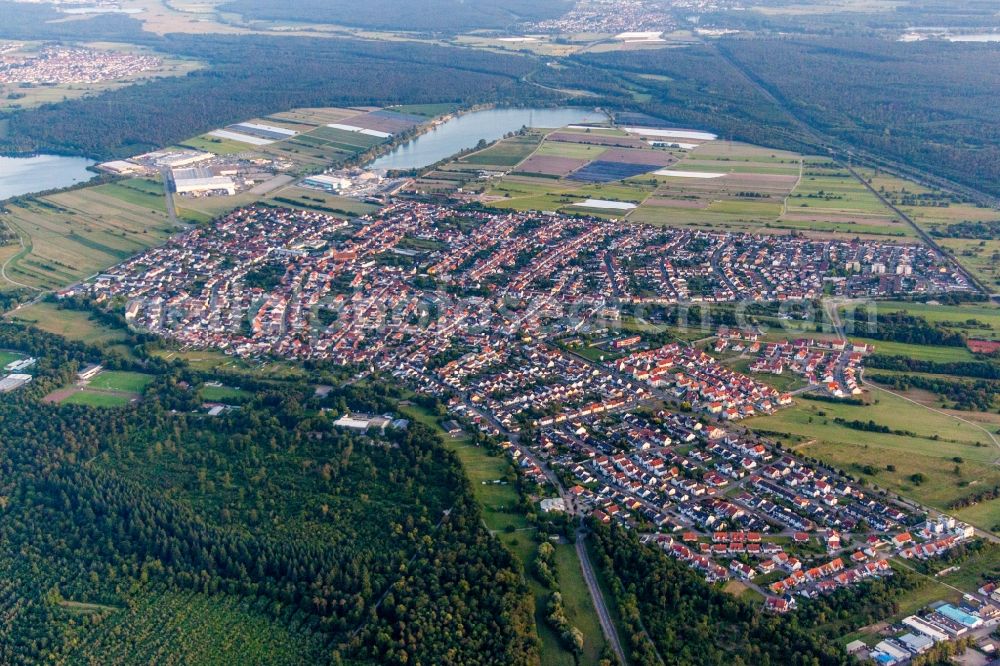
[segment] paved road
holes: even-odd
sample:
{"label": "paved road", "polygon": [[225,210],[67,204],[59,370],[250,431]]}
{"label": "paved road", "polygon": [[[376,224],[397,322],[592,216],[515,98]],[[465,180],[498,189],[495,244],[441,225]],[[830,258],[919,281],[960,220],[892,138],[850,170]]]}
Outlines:
{"label": "paved road", "polygon": [[877,190],[850,165],[845,163],[846,169],[859,181],[878,199],[888,208],[894,212],[910,226],[926,244],[951,262],[958,271],[977,289],[982,293],[988,296],[991,295],[986,287],[951,255],[945,252],[927,232],[918,225],[906,214],[886,198],[883,193]]}
{"label": "paved road", "polygon": [[161,167],[161,177],[163,181],[163,185],[166,211],[170,222],[173,227],[180,226],[177,218],[172,188],[172,175],[168,167]]}
{"label": "paved road", "polygon": [[[576,550],[587,586],[605,638],[623,665],[627,663],[616,628],[608,613],[606,601],[598,584],[595,571],[587,553],[584,542],[586,533],[582,525],[577,531]],[[563,499],[569,513],[582,519],[575,502],[575,497],[567,491],[558,477],[544,460],[540,459],[526,446],[521,443],[519,435],[509,431],[486,410],[482,410],[475,406],[467,393],[461,391],[460,396],[467,408],[472,412],[480,415],[488,421],[521,453],[522,457],[538,467],[557,491],[559,497]],[[443,386],[439,379],[431,374],[427,374],[431,380]]]}
{"label": "paved road", "polygon": [[622,664],[628,664],[615,626],[611,618],[585,545],[586,532],[581,528],[577,533],[576,550],[587,586],[594,604],[605,637]]}

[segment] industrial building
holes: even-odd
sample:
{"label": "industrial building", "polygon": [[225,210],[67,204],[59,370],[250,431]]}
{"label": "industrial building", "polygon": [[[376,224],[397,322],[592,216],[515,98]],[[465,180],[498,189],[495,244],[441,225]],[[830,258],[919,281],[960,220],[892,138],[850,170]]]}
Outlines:
{"label": "industrial building", "polygon": [[6,393],[15,390],[28,383],[32,380],[32,376],[28,374],[14,373],[6,376],[0,380],[0,393]]}
{"label": "industrial building", "polygon": [[302,185],[322,190],[327,192],[336,193],[351,187],[351,180],[347,178],[325,174],[318,174],[320,175],[309,176],[302,181]]}
{"label": "industrial building", "polygon": [[195,168],[172,169],[172,178],[174,182],[175,191],[179,194],[185,194],[200,195],[219,192],[223,192],[231,196],[236,194],[236,185],[231,177],[223,175],[216,175],[212,170]]}

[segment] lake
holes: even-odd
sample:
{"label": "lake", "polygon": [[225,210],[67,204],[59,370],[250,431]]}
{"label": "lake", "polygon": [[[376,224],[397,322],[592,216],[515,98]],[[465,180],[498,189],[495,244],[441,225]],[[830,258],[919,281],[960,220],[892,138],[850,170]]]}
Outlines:
{"label": "lake", "polygon": [[503,108],[477,111],[458,116],[398,147],[369,165],[373,169],[419,169],[430,165],[459,152],[476,146],[481,139],[491,142],[501,138],[506,134],[526,127],[556,128],[571,124],[602,122],[608,120],[605,114],[592,110],[569,108],[547,109],[535,109]]}
{"label": "lake", "polygon": [[30,157],[0,157],[0,200],[16,196],[65,187],[91,179],[95,175],[86,168],[96,163],[92,160],[78,157],[67,157],[51,155],[38,155]]}

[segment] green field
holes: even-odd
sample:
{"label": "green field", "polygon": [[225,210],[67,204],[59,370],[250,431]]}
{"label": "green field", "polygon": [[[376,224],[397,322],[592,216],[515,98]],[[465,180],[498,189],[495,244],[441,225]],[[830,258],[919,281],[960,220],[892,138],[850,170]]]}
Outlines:
{"label": "green field", "polygon": [[60,335],[69,339],[92,344],[111,343],[123,340],[126,332],[105,327],[95,320],[86,312],[59,308],[53,303],[41,302],[14,311],[8,315],[11,319],[34,325],[43,330]]}
{"label": "green field", "polygon": [[[959,331],[970,337],[989,339],[1000,339],[1000,306],[989,302],[954,305],[932,304],[898,301],[878,301],[875,306],[881,311],[889,312],[904,311],[912,315],[922,317],[930,323],[949,330]],[[983,325],[971,323],[970,320],[975,320]]]}
{"label": "green field", "polygon": [[230,400],[239,399],[244,397],[248,394],[240,388],[225,386],[213,386],[203,385],[199,390],[199,394],[203,400],[211,402],[223,402]]}
{"label": "green field", "polygon": [[119,394],[82,390],[73,393],[59,403],[65,405],[80,405],[92,407],[106,408],[123,406],[129,404],[132,398],[130,396]]}
{"label": "green field", "polygon": [[218,137],[207,135],[208,134],[188,139],[179,144],[179,147],[193,149],[212,153],[218,155],[230,155],[242,153],[252,152],[254,147],[243,143]]}
{"label": "green field", "polygon": [[546,141],[539,148],[535,154],[539,156],[549,156],[591,160],[598,159],[600,155],[607,151],[607,146],[593,145],[581,143],[573,143],[561,141]]}
{"label": "green field", "polygon": [[458,162],[462,164],[481,165],[504,167],[515,166],[535,150],[541,141],[541,134],[536,132],[529,132],[522,136],[517,136],[505,139],[483,150],[464,156]]}
{"label": "green field", "polygon": [[291,186],[280,190],[272,195],[268,201],[273,205],[319,211],[333,215],[346,216],[356,216],[368,214],[378,209],[376,205],[366,203],[353,199],[330,194],[320,190],[295,186]]}
{"label": "green field", "polygon": [[0,370],[7,365],[24,357],[22,354],[14,352],[4,351],[0,350]]}
{"label": "green field", "polygon": [[190,350],[160,349],[154,350],[153,355],[168,361],[182,360],[192,368],[201,372],[223,371],[249,375],[260,378],[273,379],[285,379],[305,376],[305,372],[301,365],[283,361],[247,361],[230,356],[215,350]]}
{"label": "green field", "polygon": [[416,104],[402,105],[387,107],[387,110],[408,114],[420,115],[431,118],[452,113],[458,108],[455,104],[447,103],[441,103],[435,104]]}
{"label": "green field", "polygon": [[140,393],[154,380],[153,376],[136,372],[114,371],[104,371],[89,381],[88,385],[92,388],[113,391],[132,393]]}
{"label": "green field", "polygon": [[[1000,454],[985,432],[974,425],[910,402],[887,392],[871,391],[872,404],[862,406],[797,399],[795,405],[770,416],[754,418],[748,422],[749,426],[779,440],[806,456],[818,458],[844,469],[847,473],[939,509],[949,510],[948,503],[1000,482],[1000,469],[994,464]],[[983,529],[992,529],[1000,520],[1000,501],[995,500],[955,512]],[[871,421],[904,434],[862,431],[834,422],[837,417],[850,421]],[[916,474],[924,475],[919,482],[911,478]]]}

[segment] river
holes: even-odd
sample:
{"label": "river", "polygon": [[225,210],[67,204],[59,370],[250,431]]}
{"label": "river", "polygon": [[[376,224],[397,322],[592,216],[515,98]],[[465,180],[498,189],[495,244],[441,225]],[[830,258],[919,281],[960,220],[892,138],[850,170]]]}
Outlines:
{"label": "river", "polygon": [[528,108],[502,108],[476,111],[458,116],[400,146],[373,162],[370,167],[376,169],[419,169],[430,165],[459,152],[476,146],[481,139],[491,142],[501,138],[506,134],[526,127],[556,128],[571,124],[600,122],[608,120],[605,114],[592,110],[569,108],[548,109]]}
{"label": "river", "polygon": [[0,200],[16,196],[65,187],[89,180],[95,175],[86,168],[96,163],[91,160],[78,157],[67,157],[51,155],[38,155],[30,157],[0,157]]}

